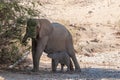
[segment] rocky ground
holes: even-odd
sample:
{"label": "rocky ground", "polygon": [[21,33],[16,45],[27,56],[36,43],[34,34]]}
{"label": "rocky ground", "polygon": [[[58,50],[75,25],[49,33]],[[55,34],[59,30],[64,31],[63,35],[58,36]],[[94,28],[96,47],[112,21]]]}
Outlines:
{"label": "rocky ground", "polygon": [[[70,72],[72,73],[52,73],[51,70],[51,61],[44,53],[40,62],[40,71],[36,73],[31,73],[30,70],[32,68],[32,64],[31,55],[29,55],[29,61],[25,65],[20,68],[16,68],[12,70],[0,70],[0,80],[120,80],[120,0],[50,0],[52,1],[46,0],[40,0],[38,1],[42,1],[42,6],[38,6],[36,3],[35,8],[40,10],[41,12],[40,18],[46,18],[50,20],[52,22],[58,22],[65,25],[70,32],[72,33],[74,42],[74,46],[77,52],[76,54],[78,60],[81,67],[82,72],[80,73]],[[28,3],[23,3],[26,4]]]}

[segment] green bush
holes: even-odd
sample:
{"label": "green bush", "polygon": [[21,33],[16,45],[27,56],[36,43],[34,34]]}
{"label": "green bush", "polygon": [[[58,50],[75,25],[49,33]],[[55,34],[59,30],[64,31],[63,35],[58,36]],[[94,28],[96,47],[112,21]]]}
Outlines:
{"label": "green bush", "polygon": [[[20,58],[21,54],[22,45],[20,44],[22,37],[23,30],[25,29],[26,21],[27,23],[27,18],[33,17],[38,15],[36,14],[40,13],[32,8],[28,7],[24,7],[24,6],[19,4],[20,2],[16,0],[14,1],[15,0],[10,1],[12,0],[0,0],[0,63],[7,63],[14,62]],[[33,2],[32,3],[34,6]]]}

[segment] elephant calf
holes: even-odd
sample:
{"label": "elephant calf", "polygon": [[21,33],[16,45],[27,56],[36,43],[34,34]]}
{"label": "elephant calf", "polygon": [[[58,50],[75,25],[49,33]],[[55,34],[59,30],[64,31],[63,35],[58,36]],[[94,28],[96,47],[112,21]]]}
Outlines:
{"label": "elephant calf", "polygon": [[[55,67],[54,65],[55,70],[54,68],[55,72],[58,65],[59,62],[61,65],[61,70],[62,72],[65,65],[67,66],[67,71],[70,71],[70,67],[71,69],[70,63],[71,61],[69,56],[68,53],[67,53],[64,51],[60,52],[56,52],[51,54],[48,54],[48,57],[53,59],[55,62]],[[72,68],[73,70],[73,65]]]}

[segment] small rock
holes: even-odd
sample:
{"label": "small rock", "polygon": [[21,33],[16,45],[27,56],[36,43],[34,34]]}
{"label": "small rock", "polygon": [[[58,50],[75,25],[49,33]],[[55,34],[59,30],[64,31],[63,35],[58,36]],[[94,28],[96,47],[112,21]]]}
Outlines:
{"label": "small rock", "polygon": [[116,32],[111,34],[118,36],[120,35],[120,32]]}
{"label": "small rock", "polygon": [[105,63],[105,61],[101,62],[104,63]]}
{"label": "small rock", "polygon": [[76,27],[76,24],[71,24],[68,26],[75,27]]}
{"label": "small rock", "polygon": [[87,44],[90,44],[89,41],[86,41]]}
{"label": "small rock", "polygon": [[89,14],[93,13],[93,11],[88,11]]}
{"label": "small rock", "polygon": [[90,54],[85,53],[84,55],[88,57],[90,57]]}
{"label": "small rock", "polygon": [[82,62],[82,60],[79,61]]}
{"label": "small rock", "polygon": [[95,40],[91,40],[91,42],[99,42],[99,40],[97,39],[93,39]]}
{"label": "small rock", "polygon": [[120,52],[117,53],[120,54]]}
{"label": "small rock", "polygon": [[119,66],[116,68],[120,68]]}
{"label": "small rock", "polygon": [[77,36],[82,36],[78,33],[76,33]]}
{"label": "small rock", "polygon": [[86,31],[86,29],[82,27],[79,27],[79,30]]}

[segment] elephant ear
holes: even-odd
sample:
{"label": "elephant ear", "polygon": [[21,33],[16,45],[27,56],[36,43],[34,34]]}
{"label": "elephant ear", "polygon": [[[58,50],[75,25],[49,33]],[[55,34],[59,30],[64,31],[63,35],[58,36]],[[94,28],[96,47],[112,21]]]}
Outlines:
{"label": "elephant ear", "polygon": [[39,37],[41,38],[45,36],[49,36],[52,32],[53,31],[53,27],[51,23],[49,23],[51,22],[46,19],[40,19],[39,26],[38,24],[39,28]]}

